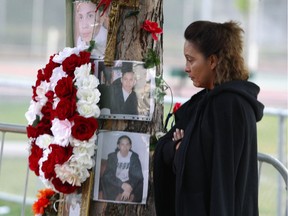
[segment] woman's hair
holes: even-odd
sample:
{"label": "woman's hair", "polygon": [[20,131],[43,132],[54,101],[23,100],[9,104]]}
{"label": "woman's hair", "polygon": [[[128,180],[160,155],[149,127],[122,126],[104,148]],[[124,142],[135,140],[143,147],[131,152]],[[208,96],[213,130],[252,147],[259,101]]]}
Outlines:
{"label": "woman's hair", "polygon": [[117,141],[117,148],[115,150],[116,152],[119,151],[118,145],[119,145],[122,139],[127,139],[132,147],[132,141],[129,136],[125,135],[123,135],[119,137]]}
{"label": "woman's hair", "polygon": [[223,23],[218,23],[207,21],[197,21],[190,24],[186,29],[184,33],[184,36],[187,41],[193,44],[196,48],[200,52],[207,58],[215,54],[218,58],[218,63],[215,69],[216,73],[215,84],[220,84],[228,81],[235,80],[248,80],[249,74],[244,62],[244,59],[242,55],[243,51],[243,42],[242,35],[244,32],[242,28],[235,22],[231,21]]}

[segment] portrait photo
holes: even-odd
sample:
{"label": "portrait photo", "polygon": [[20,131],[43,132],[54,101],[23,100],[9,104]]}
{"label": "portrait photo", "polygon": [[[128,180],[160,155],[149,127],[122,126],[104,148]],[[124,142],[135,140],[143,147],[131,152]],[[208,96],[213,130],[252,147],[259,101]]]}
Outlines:
{"label": "portrait photo", "polygon": [[97,5],[90,1],[75,1],[73,6],[74,16],[74,21],[73,25],[74,33],[74,46],[83,49],[87,49],[90,45],[90,41],[94,40],[95,44],[90,56],[97,59],[103,59],[105,55],[106,46],[107,42],[107,37],[109,22],[109,10],[105,11],[104,15],[99,9],[96,13],[96,10]]}
{"label": "portrait photo", "polygon": [[137,133],[122,131],[100,131],[98,135],[95,174],[94,190],[93,199],[99,201],[119,203],[142,204],[146,203],[148,188],[149,160],[149,145],[150,135],[141,133]]}
{"label": "portrait photo", "polygon": [[151,121],[154,110],[154,98],[153,96],[155,88],[155,77],[156,69],[152,68],[148,69],[144,68],[144,62],[136,61],[123,61],[119,60],[115,61],[113,67],[106,67],[103,60],[95,60],[95,70],[94,74],[99,80],[100,84],[98,88],[101,94],[99,105],[101,111],[99,119],[123,119],[130,120]]}
{"label": "portrait photo", "polygon": [[76,192],[69,194],[65,195],[63,199],[61,200],[60,204],[59,209],[62,213],[63,216],[79,216],[81,211],[82,201],[82,193],[76,191]]}

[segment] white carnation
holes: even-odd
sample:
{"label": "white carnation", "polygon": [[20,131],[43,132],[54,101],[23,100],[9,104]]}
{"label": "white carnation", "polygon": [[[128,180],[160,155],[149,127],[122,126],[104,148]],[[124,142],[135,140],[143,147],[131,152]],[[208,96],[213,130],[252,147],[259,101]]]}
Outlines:
{"label": "white carnation", "polygon": [[36,140],[36,146],[37,144],[40,148],[44,149],[48,148],[48,146],[52,143],[54,139],[53,136],[52,136],[48,134],[45,134],[38,136]]}
{"label": "white carnation", "polygon": [[50,79],[51,86],[51,90],[53,90],[54,91],[58,81],[64,77],[67,77],[67,73],[63,71],[63,69],[62,64],[61,66],[53,69],[53,72]]}
{"label": "white carnation", "polygon": [[40,118],[41,119],[43,115],[41,112],[42,106],[40,103],[36,102],[33,99],[32,101],[31,99],[30,104],[28,111],[25,114],[25,116],[27,120],[29,125],[32,125],[35,120],[36,120],[36,118],[37,114]]}
{"label": "white carnation", "polygon": [[51,130],[54,136],[54,143],[64,147],[68,145],[69,143],[69,138],[71,134],[71,129],[72,125],[70,121],[66,119],[64,120],[60,120],[56,118],[52,121],[52,125]]}
{"label": "white carnation", "polygon": [[70,137],[70,141],[69,139],[71,146],[75,147],[73,146],[86,146],[95,145],[96,143],[97,136],[95,133],[88,141],[84,140],[84,141],[79,140],[72,137]]}
{"label": "white carnation", "polygon": [[66,162],[65,163],[61,165],[57,164],[55,167],[56,178],[57,176],[62,182],[63,183],[67,182],[72,185],[75,186],[81,186],[82,180],[76,168],[71,166]]}
{"label": "white carnation", "polygon": [[74,80],[76,80],[76,85],[78,86],[77,82],[81,82],[81,80],[86,79],[88,79],[86,78],[90,75],[91,69],[91,63],[89,63],[87,64],[81,65],[80,67],[76,67],[74,73],[75,77]]}
{"label": "white carnation", "polygon": [[66,47],[62,50],[64,51],[60,51],[59,54],[58,54],[53,57],[53,61],[57,63],[61,64],[65,59],[73,54],[74,54],[78,55],[79,53],[79,49],[75,47],[74,48]]}
{"label": "white carnation", "polygon": [[38,87],[37,85],[36,91],[37,97],[36,95],[36,100],[43,106],[45,105],[48,99],[47,98],[45,95],[49,90],[50,84],[45,81],[42,81]]}

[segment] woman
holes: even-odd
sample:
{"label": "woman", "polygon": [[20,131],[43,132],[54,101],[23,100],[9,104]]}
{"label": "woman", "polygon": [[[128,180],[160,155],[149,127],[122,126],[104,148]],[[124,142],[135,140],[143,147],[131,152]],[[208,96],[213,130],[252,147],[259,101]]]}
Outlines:
{"label": "woman", "polygon": [[157,215],[198,216],[202,215],[237,216],[253,216],[258,215],[258,188],[257,165],[257,143],[256,122],[261,120],[264,106],[256,99],[260,90],[258,86],[248,81],[248,72],[244,65],[242,54],[243,45],[242,36],[243,31],[238,24],[232,21],[224,23],[217,23],[206,21],[196,21],[188,26],[185,32],[184,54],[186,59],[186,65],[185,70],[195,87],[204,88],[178,109],[175,115],[176,123],[167,134],[160,139],[155,149],[154,162],[155,203]]}
{"label": "woman", "polygon": [[132,142],[129,136],[124,135],[118,138],[117,145],[115,152],[108,154],[107,167],[104,172],[101,181],[100,190],[103,189],[103,198],[109,200],[121,201],[130,202],[141,202],[143,193],[143,175],[141,165],[138,154],[131,150],[132,146]]}

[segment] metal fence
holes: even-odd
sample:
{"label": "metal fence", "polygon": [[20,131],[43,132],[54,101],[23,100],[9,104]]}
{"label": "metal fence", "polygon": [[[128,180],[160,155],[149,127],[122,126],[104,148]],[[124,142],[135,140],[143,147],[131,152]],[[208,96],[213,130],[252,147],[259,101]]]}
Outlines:
{"label": "metal fence", "polygon": [[[284,175],[286,175],[286,182],[287,180],[287,168],[283,165],[284,161],[284,149],[286,142],[286,132],[285,134],[286,123],[285,119],[287,118],[288,114],[288,110],[285,109],[265,108],[264,113],[266,115],[270,115],[275,116],[278,120],[279,131],[278,132],[278,153],[277,160],[280,164],[282,171],[281,175],[284,171]],[[24,192],[23,196],[5,193],[0,191],[0,200],[3,200],[12,202],[21,203],[22,204],[21,215],[25,215],[25,207],[27,204],[31,205],[35,201],[31,198],[27,198],[27,189],[29,172],[29,168],[27,163],[27,169],[25,181],[25,185]],[[3,151],[5,142],[5,137],[6,133],[13,133],[26,134],[26,126],[11,124],[0,123],[0,132],[2,136],[1,138],[0,157],[0,177],[1,175],[1,171],[3,155]],[[272,164],[275,159],[271,160],[271,156],[267,155],[260,154],[258,156],[258,160],[264,162],[270,161]],[[282,208],[281,204],[282,202],[281,191],[278,191],[279,196],[277,201],[278,205],[277,207],[278,212],[282,212]],[[283,184],[283,180],[279,177],[279,185]],[[287,201],[286,203],[286,210],[287,208]],[[278,166],[277,164],[274,166]],[[287,186],[286,189],[287,191]]]}

